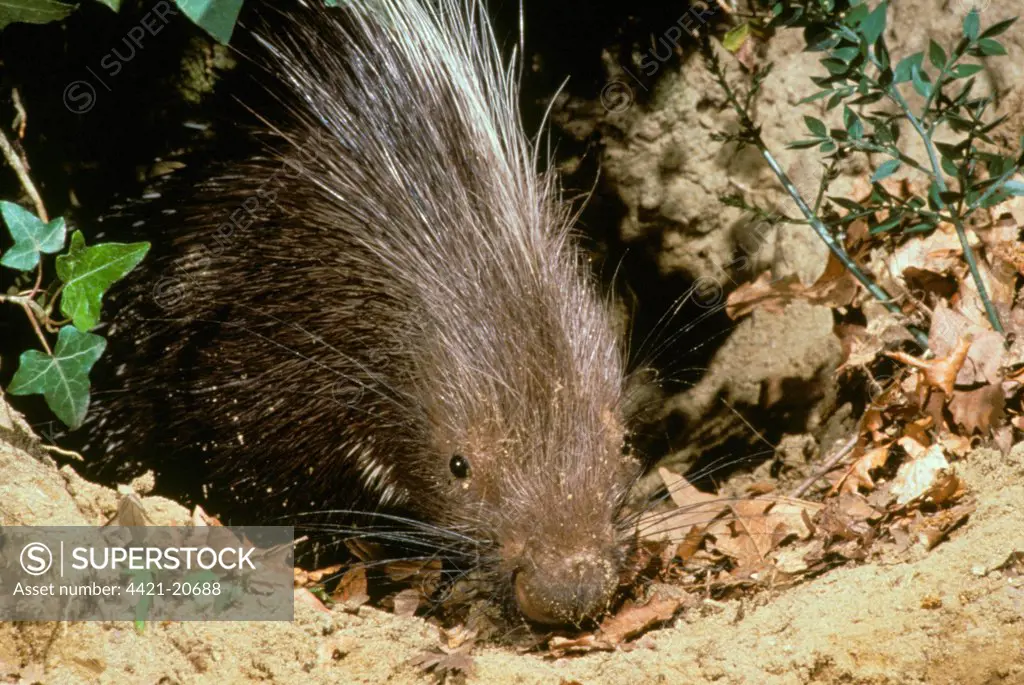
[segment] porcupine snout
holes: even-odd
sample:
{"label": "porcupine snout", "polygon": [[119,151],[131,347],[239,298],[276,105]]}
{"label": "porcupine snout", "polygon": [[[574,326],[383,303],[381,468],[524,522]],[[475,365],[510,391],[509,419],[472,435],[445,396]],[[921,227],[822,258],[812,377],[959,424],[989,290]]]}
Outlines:
{"label": "porcupine snout", "polygon": [[619,576],[617,567],[608,551],[587,549],[569,554],[549,554],[525,555],[526,563],[516,574],[514,580],[515,599],[521,613],[530,620],[538,623],[558,625],[564,624],[579,625],[583,620],[596,617],[605,611],[617,588]]}

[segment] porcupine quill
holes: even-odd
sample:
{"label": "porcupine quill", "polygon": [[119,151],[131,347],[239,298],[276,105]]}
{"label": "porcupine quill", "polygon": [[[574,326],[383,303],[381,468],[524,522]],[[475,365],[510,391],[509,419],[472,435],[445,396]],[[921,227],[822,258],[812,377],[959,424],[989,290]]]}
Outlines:
{"label": "porcupine quill", "polygon": [[621,509],[638,466],[622,447],[631,404],[623,348],[612,316],[570,235],[569,215],[552,174],[537,174],[538,153],[521,128],[514,67],[504,63],[483,7],[472,1],[356,0],[339,9],[308,6],[262,10],[250,30],[257,48],[245,57],[257,65],[286,114],[265,122],[265,149],[247,159],[202,167],[193,186],[125,210],[109,222],[139,223],[155,245],[151,257],[114,292],[109,311],[113,385],[97,389],[84,452],[121,472],[142,462],[197,503],[215,495],[223,510],[248,521],[307,511],[380,512],[409,520],[408,532],[391,536],[484,571],[496,600],[540,624],[575,624],[600,615],[612,600],[632,538]]}

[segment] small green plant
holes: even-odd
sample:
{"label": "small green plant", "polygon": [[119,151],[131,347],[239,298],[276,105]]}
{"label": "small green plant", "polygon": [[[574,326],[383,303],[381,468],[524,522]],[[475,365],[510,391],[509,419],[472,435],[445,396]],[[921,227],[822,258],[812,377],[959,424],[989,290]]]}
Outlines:
{"label": "small green plant", "polygon": [[[103,243],[87,247],[82,232],[74,231],[66,252],[55,257],[56,280],[47,288],[42,288],[45,255],[55,255],[67,246],[66,224],[63,217],[49,221],[11,202],[0,200],[0,211],[14,244],[0,256],[0,266],[23,273],[22,280],[34,283],[29,287],[0,295],[0,303],[18,306],[23,310],[35,332],[43,350],[28,350],[21,354],[18,368],[6,390],[15,395],[42,394],[53,413],[73,430],[83,423],[89,404],[89,372],[105,349],[106,341],[102,336],[90,332],[98,323],[104,293],[113,283],[122,278],[142,260],[149,248],[149,243]],[[51,349],[48,334],[57,335],[55,344]],[[63,320],[53,318],[58,304]]]}
{"label": "small green plant", "polygon": [[[895,301],[856,264],[843,245],[843,233],[857,219],[867,220],[872,234],[929,232],[945,221],[954,227],[991,327],[1002,334],[1003,326],[989,297],[964,227],[969,217],[980,209],[992,207],[1015,195],[1024,195],[1024,183],[1012,179],[1024,166],[1024,149],[1012,156],[998,154],[990,134],[1006,117],[986,120],[993,97],[974,95],[975,77],[983,66],[967,60],[1007,54],[998,39],[1017,19],[1004,20],[983,30],[976,9],[964,16],[961,39],[949,50],[931,40],[926,54],[920,51],[896,61],[890,54],[884,36],[889,2],[885,0],[872,8],[863,0],[760,0],[772,13],[760,28],[803,27],[807,50],[826,53],[820,61],[826,73],[813,79],[819,90],[801,102],[825,100],[827,111],[842,107],[842,128],[832,128],[813,116],[804,117],[810,136],[789,146],[796,149],[817,148],[825,157],[826,169],[815,200],[810,204],[789,179],[763,140],[751,106],[772,66],[757,67],[744,94],[732,85],[710,41],[705,43],[705,60],[739,118],[739,132],[715,135],[720,140],[757,148],[799,209],[803,218],[860,283],[893,313],[901,313]],[[827,195],[838,161],[858,152],[882,155],[889,158],[877,167],[870,179],[872,191],[866,203]],[[902,169],[910,169],[926,178],[928,192],[903,198],[892,195],[880,182]],[[900,123],[905,120],[922,140],[928,159],[914,159],[900,142]],[[935,139],[940,128],[957,133],[960,142],[943,144]],[[913,109],[904,95],[908,88],[917,92],[925,102]],[[918,342],[927,349],[925,332],[910,328]],[[841,217],[833,205],[848,211]],[[878,102],[888,106],[871,110]],[[729,204],[744,204],[733,197]]]}
{"label": "small green plant", "polygon": [[[162,3],[168,7],[162,9],[159,2],[153,9],[163,13],[175,14],[179,10],[223,45],[228,43],[236,24],[243,0],[172,0],[177,9],[173,9],[168,1]],[[27,23],[40,24],[64,20],[79,7],[77,3],[63,0],[16,0],[12,2],[0,3],[0,30],[12,23]],[[117,13],[121,8],[122,0],[95,0]]]}

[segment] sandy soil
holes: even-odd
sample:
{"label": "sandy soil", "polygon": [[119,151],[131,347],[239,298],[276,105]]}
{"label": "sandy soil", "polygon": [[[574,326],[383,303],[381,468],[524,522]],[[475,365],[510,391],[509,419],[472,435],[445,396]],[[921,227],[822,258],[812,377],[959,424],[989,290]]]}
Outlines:
{"label": "sandy soil", "polygon": [[[795,588],[727,602],[710,601],[678,618],[671,627],[644,635],[631,649],[554,660],[492,647],[477,650],[471,683],[628,683],[637,682],[798,685],[815,683],[904,684],[1024,683],[1024,507],[1024,444],[1006,456],[981,448],[956,466],[979,504],[968,523],[930,553],[913,547],[903,556],[886,555],[862,566],[840,568]],[[327,611],[299,602],[292,623],[148,623],[140,633],[131,623],[0,623],[0,676],[16,682],[73,683],[236,683],[261,682],[416,683],[428,680],[409,660],[438,644],[437,630],[420,619],[398,617],[364,606],[354,614]],[[118,497],[113,491],[84,482],[69,467],[59,470],[23,435],[7,411],[0,412],[0,525],[103,522],[113,511]],[[167,500],[147,496],[143,504],[156,521],[181,521],[188,512]]]}

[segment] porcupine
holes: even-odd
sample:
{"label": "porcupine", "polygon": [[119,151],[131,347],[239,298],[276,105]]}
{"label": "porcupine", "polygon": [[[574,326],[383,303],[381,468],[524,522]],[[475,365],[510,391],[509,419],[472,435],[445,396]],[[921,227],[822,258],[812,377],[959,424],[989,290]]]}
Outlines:
{"label": "porcupine", "polygon": [[356,0],[336,9],[308,6],[263,11],[251,31],[259,48],[247,57],[260,66],[287,115],[266,125],[269,143],[250,159],[206,167],[188,192],[124,210],[120,222],[141,224],[155,245],[146,263],[111,294],[110,358],[117,367],[115,387],[97,389],[85,452],[107,464],[125,464],[142,455],[157,456],[157,485],[178,479],[199,503],[212,491],[246,518],[329,510],[392,512],[423,524],[411,529],[493,577],[493,596],[532,621],[548,624],[576,623],[599,615],[612,599],[631,541],[621,508],[638,466],[622,447],[630,405],[624,353],[614,320],[570,234],[570,216],[551,173],[537,173],[537,152],[520,125],[514,70],[505,64],[484,10],[474,0]]}

